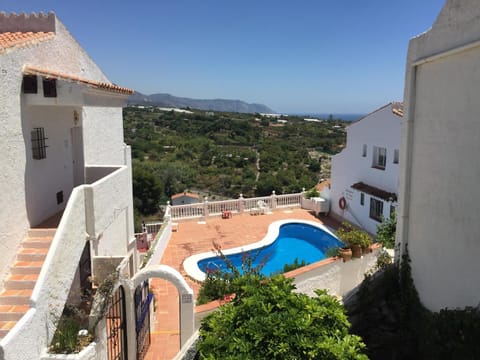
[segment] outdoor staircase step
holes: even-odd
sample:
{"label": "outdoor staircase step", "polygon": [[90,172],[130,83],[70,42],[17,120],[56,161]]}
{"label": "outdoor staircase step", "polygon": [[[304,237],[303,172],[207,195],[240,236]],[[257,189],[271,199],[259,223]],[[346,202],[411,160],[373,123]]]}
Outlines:
{"label": "outdoor staircase step", "polygon": [[11,274],[39,274],[41,270],[43,263],[43,261],[16,261],[11,269]]}
{"label": "outdoor staircase step", "polygon": [[48,252],[48,248],[22,248],[18,254],[17,255],[17,261],[41,261],[45,259]]}
{"label": "outdoor staircase step", "polygon": [[7,279],[4,284],[4,288],[7,289],[33,289],[38,278],[38,274],[11,274]]}
{"label": "outdoor staircase step", "polygon": [[28,305],[0,305],[0,322],[5,321],[3,322],[12,321],[17,321],[28,311],[29,307]]}
{"label": "outdoor staircase step", "polygon": [[0,305],[28,305],[30,302],[30,298],[32,293],[32,289],[17,290],[19,289],[5,289],[0,295]]}
{"label": "outdoor staircase step", "polygon": [[28,237],[49,237],[53,238],[57,229],[55,228],[30,228],[28,231]]}
{"label": "outdoor staircase step", "polygon": [[25,248],[49,248],[51,244],[53,238],[49,237],[30,237],[28,238],[22,242],[22,246]]}
{"label": "outdoor staircase step", "polygon": [[17,321],[0,321],[0,339],[6,336],[10,329],[11,329],[15,326],[16,322]]}

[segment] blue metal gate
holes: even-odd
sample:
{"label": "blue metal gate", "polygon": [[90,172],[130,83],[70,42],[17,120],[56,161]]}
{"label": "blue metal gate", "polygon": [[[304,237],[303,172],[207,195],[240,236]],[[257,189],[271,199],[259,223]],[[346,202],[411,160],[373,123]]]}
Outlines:
{"label": "blue metal gate", "polygon": [[147,279],[143,283],[136,288],[134,297],[135,303],[136,325],[137,360],[143,360],[145,357],[151,342],[150,329],[150,305],[154,296],[149,290],[149,283]]}

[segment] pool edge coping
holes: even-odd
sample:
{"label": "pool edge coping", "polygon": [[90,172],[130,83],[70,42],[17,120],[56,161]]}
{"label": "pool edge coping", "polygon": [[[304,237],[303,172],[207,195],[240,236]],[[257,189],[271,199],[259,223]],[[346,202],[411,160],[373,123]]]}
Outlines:
{"label": "pool edge coping", "polygon": [[[228,249],[221,251],[225,255],[229,255],[238,253],[257,249],[271,244],[275,241],[279,234],[281,226],[290,223],[299,223],[313,226],[319,228],[332,236],[337,237],[328,227],[321,223],[315,221],[299,219],[286,219],[282,220],[277,220],[268,225],[267,233],[262,240],[253,243]],[[183,268],[188,276],[195,281],[202,282],[205,280],[205,274],[198,266],[198,262],[206,258],[217,256],[217,253],[213,250],[204,252],[187,257],[183,262]],[[328,260],[327,259],[319,260],[321,261]]]}

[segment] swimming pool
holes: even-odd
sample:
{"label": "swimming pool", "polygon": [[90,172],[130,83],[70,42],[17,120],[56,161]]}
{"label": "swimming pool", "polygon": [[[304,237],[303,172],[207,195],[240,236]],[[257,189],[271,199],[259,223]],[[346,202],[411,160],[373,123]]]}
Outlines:
{"label": "swimming pool", "polygon": [[[266,237],[259,242],[238,248],[222,251],[235,266],[239,267],[245,254],[252,254],[257,264],[267,259],[262,269],[263,275],[270,275],[274,273],[283,272],[284,264],[291,264],[297,259],[300,263],[303,259],[307,263],[316,262],[326,258],[325,251],[332,247],[338,247],[343,245],[334,234],[323,225],[316,222],[292,219],[277,221],[270,225]],[[200,281],[205,280],[205,272],[207,268],[219,269],[226,269],[225,262],[212,251],[211,252],[194,255],[188,258],[184,262],[185,271],[193,278]]]}

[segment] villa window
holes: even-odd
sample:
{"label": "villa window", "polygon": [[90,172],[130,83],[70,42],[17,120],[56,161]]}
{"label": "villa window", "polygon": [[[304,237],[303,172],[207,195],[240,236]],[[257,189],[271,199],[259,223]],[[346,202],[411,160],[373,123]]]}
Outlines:
{"label": "villa window", "polygon": [[386,152],[386,148],[374,146],[373,151],[373,160],[372,167],[378,169],[385,170],[386,164],[386,156],[387,156]]}
{"label": "villa window", "polygon": [[45,140],[47,139],[45,136],[43,127],[38,127],[40,128],[35,128],[31,131],[32,151],[33,159],[39,160],[42,159],[46,158],[46,150],[47,146]]}
{"label": "villa window", "polygon": [[43,87],[44,97],[57,97],[56,79],[44,78],[43,81]]}
{"label": "villa window", "polygon": [[23,93],[28,94],[36,94],[38,90],[37,77],[36,75],[24,75],[23,78],[22,85],[22,89]]}
{"label": "villa window", "polygon": [[394,150],[394,155],[393,162],[394,164],[398,164],[399,162],[399,150],[397,149]]}
{"label": "villa window", "polygon": [[363,144],[362,151],[362,157],[366,157],[367,155],[367,144]]}
{"label": "villa window", "polygon": [[364,193],[360,193],[360,205],[363,206],[364,206]]}
{"label": "villa window", "polygon": [[371,197],[370,202],[370,218],[371,218],[379,222],[383,221],[382,220],[383,212],[383,201],[378,200]]}

